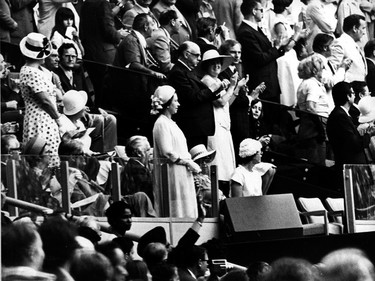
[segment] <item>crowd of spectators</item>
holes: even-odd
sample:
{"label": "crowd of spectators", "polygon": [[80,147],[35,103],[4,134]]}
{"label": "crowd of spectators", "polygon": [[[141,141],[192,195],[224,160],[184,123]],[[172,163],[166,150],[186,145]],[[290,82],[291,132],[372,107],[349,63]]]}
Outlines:
{"label": "crowd of spectators", "polygon": [[[308,1],[290,0],[157,0],[88,0],[84,1],[58,0],[0,0],[0,42],[15,44],[24,57],[24,64],[17,73],[11,72],[19,61],[12,52],[0,54],[1,102],[1,143],[2,167],[6,167],[7,153],[14,157],[20,149],[27,160],[17,166],[17,176],[22,188],[20,199],[57,210],[62,206],[60,161],[69,161],[68,181],[70,201],[80,213],[101,216],[107,213],[111,232],[121,238],[130,227],[132,215],[153,217],[162,216],[165,208],[164,193],[165,180],[162,165],[170,164],[167,173],[170,213],[174,217],[201,217],[201,201],[210,204],[207,194],[210,181],[206,167],[213,164],[217,166],[219,185],[224,193],[218,197],[259,196],[267,193],[276,170],[274,165],[261,162],[262,151],[268,150],[285,137],[279,132],[288,130],[298,141],[294,155],[324,166],[329,149],[333,153],[338,179],[342,178],[342,164],[367,164],[365,150],[375,132],[374,86],[375,76],[374,4],[369,0],[358,2],[312,0]],[[132,261],[131,250],[125,250],[121,242],[97,246],[98,239],[88,246],[77,238],[76,229],[61,218],[60,229],[54,229],[54,219],[45,221],[41,226],[22,222],[5,227],[2,233],[2,246],[23,247],[23,253],[2,250],[5,280],[20,280],[29,275],[45,280],[53,280],[54,276],[41,271],[83,280],[123,280],[129,271],[129,280],[145,278],[151,274],[155,280],[186,280],[205,275],[210,253],[204,247],[178,244],[171,259],[165,242],[156,241],[144,250],[144,263]],[[101,70],[91,74],[85,67],[86,61],[132,70],[143,76],[137,82],[147,85],[150,77],[155,78],[159,87],[148,93],[147,102],[138,105],[141,111],[158,115],[151,133],[152,139],[139,135],[132,136],[125,144],[124,155],[120,155],[117,141],[117,121],[115,116],[100,108],[94,91],[102,88],[107,75]],[[338,252],[322,260],[323,266],[313,266],[306,261],[285,259],[275,262],[264,276],[265,280],[281,279],[292,272],[301,273],[306,281],[317,278],[317,272],[330,276],[340,260],[333,260]],[[111,203],[111,162],[115,147],[121,169],[121,202]],[[285,116],[271,104],[280,104],[298,109],[298,127],[275,129],[275,123]],[[55,250],[49,236],[63,235],[64,231],[72,249]],[[252,275],[232,271],[223,280],[248,280]],[[342,255],[359,257],[356,262],[366,261],[363,253],[344,249]],[[121,219],[127,219],[127,224],[113,224],[111,213]],[[2,168],[2,192],[7,191],[6,175]],[[367,264],[368,274],[373,277],[373,267]],[[92,205],[80,205],[84,199]],[[182,248],[185,256],[179,257]]]}

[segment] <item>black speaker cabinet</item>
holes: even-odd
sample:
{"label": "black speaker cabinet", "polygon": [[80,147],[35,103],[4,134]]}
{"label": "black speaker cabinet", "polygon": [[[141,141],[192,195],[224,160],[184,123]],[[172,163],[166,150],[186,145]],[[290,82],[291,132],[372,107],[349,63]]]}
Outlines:
{"label": "black speaker cabinet", "polygon": [[242,242],[262,240],[281,239],[295,237],[299,237],[303,235],[303,230],[297,207],[292,194],[280,194],[276,195],[269,195],[250,197],[227,198],[225,201],[224,213],[226,234],[231,242]]}

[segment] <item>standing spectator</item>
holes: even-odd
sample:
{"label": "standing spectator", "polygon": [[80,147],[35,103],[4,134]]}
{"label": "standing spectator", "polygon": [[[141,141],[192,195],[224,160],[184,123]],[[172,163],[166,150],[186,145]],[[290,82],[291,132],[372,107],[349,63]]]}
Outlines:
{"label": "standing spectator", "polygon": [[201,6],[202,0],[183,0],[185,1],[177,0],[171,0],[174,1],[176,6],[184,17],[189,25],[191,30],[191,37],[190,37],[192,41],[196,40],[197,36],[196,25],[198,17],[198,14]]}
{"label": "standing spectator", "polygon": [[216,19],[212,18],[199,18],[197,22],[197,33],[198,37],[196,41],[201,51],[202,56],[205,52],[209,50],[217,50],[216,45],[215,47],[214,42],[216,34],[216,30],[217,26],[216,23]]}
{"label": "standing spectator", "polygon": [[10,32],[14,31],[18,28],[18,24],[17,23],[11,16],[10,6],[10,2],[7,0],[0,0],[0,12],[1,10],[0,17],[0,41],[8,42],[12,41],[10,39]]}
{"label": "standing spectator", "polygon": [[[111,7],[109,2],[104,0],[88,0],[83,3],[81,10],[80,36],[85,52],[85,59],[101,63],[110,64],[113,62],[116,50],[116,46],[127,33],[123,30],[116,30],[112,13]],[[99,81],[103,81],[99,74],[98,74]],[[97,78],[92,77],[93,81]]]}
{"label": "standing spectator", "polygon": [[135,2],[134,7],[124,13],[122,20],[124,25],[127,29],[131,29],[134,21],[134,19],[138,14],[145,13],[149,15],[153,19],[154,29],[156,29],[158,25],[158,21],[154,15],[151,11],[149,7],[152,1],[150,0],[135,0]]}
{"label": "standing spectator", "polygon": [[217,165],[218,181],[229,181],[232,174],[235,168],[235,157],[232,137],[230,131],[231,122],[229,112],[229,107],[238,95],[239,89],[246,86],[247,79],[243,78],[237,83],[238,77],[238,73],[234,74],[230,79],[230,81],[226,80],[221,81],[217,76],[228,67],[234,59],[230,56],[221,55],[215,50],[208,50],[203,56],[201,63],[201,69],[205,75],[203,77],[201,81],[209,87],[215,82],[222,82],[225,86],[220,94],[220,98],[213,101],[215,121],[215,135],[208,137],[208,149],[212,150],[216,150],[216,157],[213,161],[213,165]]}
{"label": "standing spectator", "polygon": [[340,181],[341,186],[343,186],[342,177],[342,168],[344,164],[366,164],[366,160],[363,145],[363,141],[348,112],[350,107],[354,102],[355,96],[354,92],[350,84],[346,82],[339,82],[332,88],[332,94],[335,105],[334,109],[330,114],[327,123],[327,135],[334,154],[337,177]]}
{"label": "standing spectator", "polygon": [[216,1],[214,0],[202,0],[202,2],[199,9],[198,16],[200,18],[214,18],[216,19],[215,13],[213,9],[212,4]]}
{"label": "standing spectator", "polygon": [[[313,55],[301,61],[298,67],[298,75],[303,80],[297,90],[297,105],[300,110],[309,112],[310,113],[300,112],[300,124],[298,132],[299,144],[299,157],[307,159],[312,162],[324,165],[326,152],[325,139],[325,121],[330,112],[329,103],[330,105],[329,98],[324,85],[322,82],[323,62],[319,55]],[[325,118],[320,118],[320,116]]]}
{"label": "standing spectator", "polygon": [[[240,89],[237,97],[230,106],[231,130],[237,163],[238,161],[238,150],[240,142],[246,138],[250,137],[249,132],[249,106],[252,100],[256,99],[259,95],[259,93],[265,89],[264,82],[255,89],[250,94],[247,87]],[[243,79],[244,75],[241,58],[242,54],[242,50],[241,45],[238,41],[229,39],[225,41],[219,48],[219,52],[224,55],[231,55],[234,59],[232,64],[218,76],[222,79],[226,78],[229,80],[232,75],[237,72],[239,76],[238,80],[239,79]]]}
{"label": "standing spectator", "polygon": [[365,81],[367,72],[367,66],[364,54],[363,53],[358,44],[361,39],[366,33],[366,22],[363,16],[354,14],[349,16],[344,19],[344,23],[343,27],[344,33],[337,39],[333,43],[331,47],[331,56],[329,60],[337,70],[347,57],[353,61],[350,67],[346,72],[345,79],[346,82],[359,81]]}
{"label": "standing spectator", "polygon": [[236,34],[237,30],[242,22],[243,16],[240,10],[240,8],[242,1],[240,0],[215,0],[212,5],[214,9],[216,18],[219,26],[223,25],[225,22],[225,26],[229,29],[231,38],[236,40]]}
{"label": "standing spectator", "polygon": [[368,41],[365,46],[364,49],[368,71],[366,78],[366,81],[370,92],[375,94],[375,78],[374,80],[375,74],[375,39],[371,39],[373,40]]}
{"label": "standing spectator", "polygon": [[[177,14],[179,20],[182,24],[179,33],[171,37],[180,45],[184,42],[192,39],[192,30],[189,23],[183,15],[175,5],[176,4],[176,0],[159,0],[156,4],[152,9],[153,14],[158,18],[160,17],[161,13],[167,10],[174,10]],[[190,3],[190,0],[185,1]]]}
{"label": "standing spectator", "polygon": [[222,83],[215,83],[209,88],[201,82],[193,71],[199,61],[201,54],[200,50],[197,44],[189,41],[182,44],[179,48],[179,57],[178,61],[172,69],[169,75],[169,81],[179,94],[180,102],[183,105],[176,116],[176,121],[186,137],[189,150],[197,144],[203,144],[207,147],[207,137],[214,135],[215,130],[214,115],[212,105],[212,101],[220,97],[220,93],[222,89]]}
{"label": "standing spectator", "polygon": [[258,141],[249,138],[242,141],[239,148],[240,164],[233,173],[231,180],[231,197],[256,196],[266,195],[272,181],[275,173],[275,166],[268,163],[261,163],[262,148],[262,144]]}
{"label": "standing spectator", "polygon": [[9,0],[11,7],[11,14],[12,18],[16,21],[18,25],[17,29],[10,33],[11,39],[11,43],[15,44],[19,44],[22,38],[31,32],[36,32],[37,28],[35,22],[33,9],[38,2],[35,0],[21,0],[23,1],[15,0]]}
{"label": "standing spectator", "polygon": [[258,26],[263,17],[263,8],[261,4],[258,0],[245,0],[240,7],[244,18],[238,30],[237,39],[241,44],[243,49],[248,50],[242,55],[243,65],[246,73],[250,74],[249,85],[248,83],[249,88],[254,88],[262,82],[265,82],[266,89],[260,96],[260,98],[275,102],[280,102],[280,88],[277,75],[277,66],[276,59],[282,56],[285,52],[291,48],[290,42],[286,45],[272,46],[272,44]]}
{"label": "standing spectator", "polygon": [[200,167],[191,159],[184,134],[172,119],[172,115],[176,114],[180,104],[178,101],[175,89],[168,85],[158,87],[152,97],[152,113],[156,114],[160,114],[154,125],[153,131],[154,139],[154,167],[156,180],[154,188],[155,200],[155,208],[160,215],[162,204],[161,198],[163,193],[162,188],[163,188],[161,174],[161,166],[166,159],[170,164],[168,171],[170,205],[170,215],[173,217],[188,217],[193,218],[197,216],[197,209],[196,196],[193,176],[192,172],[200,172]]}
{"label": "standing spectator", "polygon": [[26,280],[54,281],[57,278],[53,275],[39,271],[42,267],[45,256],[42,246],[43,244],[40,235],[39,235],[35,225],[30,222],[20,222],[22,223],[13,224],[6,227],[2,227],[1,243],[2,253],[1,257],[2,263],[2,280],[6,281],[19,280],[19,281]]}
{"label": "standing spectator", "polygon": [[170,71],[174,64],[172,61],[175,61],[176,55],[177,50],[179,46],[177,42],[171,38],[171,36],[178,33],[181,27],[181,23],[178,18],[177,13],[173,10],[167,10],[162,13],[159,18],[160,25],[161,25],[159,29],[153,31],[151,37],[147,41],[148,46],[152,54],[159,64],[160,68],[163,73],[166,73]]}
{"label": "standing spectator", "polygon": [[68,8],[62,7],[57,10],[55,17],[55,24],[52,30],[51,35],[51,43],[55,45],[58,49],[64,43],[73,43],[78,54],[78,59],[81,60],[84,54],[84,50],[78,35],[77,27],[75,23],[74,14],[72,10]]}
{"label": "standing spectator", "polygon": [[64,133],[64,129],[60,121],[60,114],[57,110],[56,99],[56,94],[53,83],[48,77],[41,66],[44,62],[44,58],[48,57],[51,52],[51,45],[48,39],[40,33],[31,33],[21,40],[20,47],[21,51],[26,59],[26,64],[21,68],[20,75],[20,87],[23,99],[24,99],[26,108],[23,127],[24,131],[23,136],[23,142],[27,142],[31,138],[37,135],[45,139],[47,143],[46,147],[46,151],[52,155],[57,155],[58,148],[60,141],[60,136],[59,131]]}

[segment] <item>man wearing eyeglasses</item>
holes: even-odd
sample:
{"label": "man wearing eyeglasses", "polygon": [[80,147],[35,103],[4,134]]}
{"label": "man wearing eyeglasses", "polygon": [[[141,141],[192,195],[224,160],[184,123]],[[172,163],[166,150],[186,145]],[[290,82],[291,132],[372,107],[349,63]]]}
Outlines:
{"label": "man wearing eyeglasses", "polygon": [[189,150],[199,144],[207,145],[207,137],[215,134],[215,126],[212,102],[220,97],[220,92],[223,86],[221,82],[217,82],[209,88],[198,78],[194,71],[195,68],[201,59],[201,51],[197,44],[190,41],[186,41],[178,48],[178,60],[170,72],[169,78],[169,82],[176,90],[181,106],[176,116],[176,121],[186,137]]}

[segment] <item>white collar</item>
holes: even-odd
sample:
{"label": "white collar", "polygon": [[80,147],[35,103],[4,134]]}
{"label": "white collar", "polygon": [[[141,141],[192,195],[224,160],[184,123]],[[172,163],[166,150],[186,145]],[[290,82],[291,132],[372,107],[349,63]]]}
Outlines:
{"label": "white collar", "polygon": [[257,24],[252,22],[248,20],[243,19],[243,22],[250,26],[251,27],[256,30],[258,30],[258,25]]}
{"label": "white collar", "polygon": [[147,43],[145,37],[139,32],[135,30],[133,30],[135,34],[138,38],[142,47],[145,49],[146,49],[147,45]]}
{"label": "white collar", "polygon": [[349,117],[351,117],[348,110],[343,106],[340,106],[346,113]]}
{"label": "white collar", "polygon": [[183,64],[186,68],[188,68],[189,71],[193,71],[192,70],[187,64],[182,61],[183,60],[178,59],[179,62]]}
{"label": "white collar", "polygon": [[211,42],[207,39],[203,37],[198,37],[201,39],[206,43],[212,45],[213,45],[213,42]]}
{"label": "white collar", "polygon": [[189,269],[187,269],[187,270],[191,276],[195,279],[197,279],[193,272]]}

